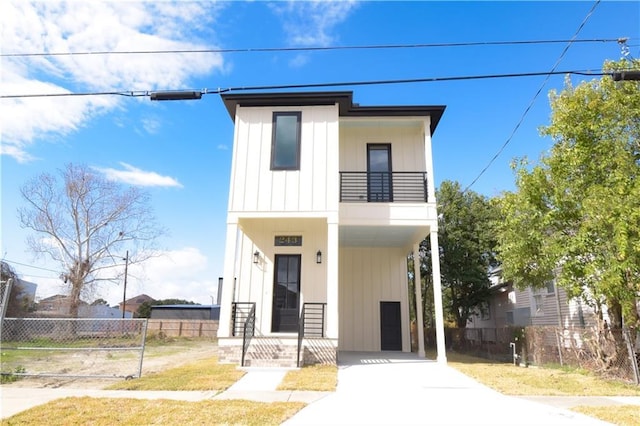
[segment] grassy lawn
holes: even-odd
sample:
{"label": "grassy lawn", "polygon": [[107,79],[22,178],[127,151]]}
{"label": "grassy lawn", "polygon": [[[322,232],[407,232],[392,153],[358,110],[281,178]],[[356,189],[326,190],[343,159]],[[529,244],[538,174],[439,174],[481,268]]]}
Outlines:
{"label": "grassy lawn", "polygon": [[304,407],[305,403],[289,402],[264,403],[241,400],[210,401],[191,402],[163,400],[114,399],[81,397],[83,398],[64,398],[25,411],[2,421],[2,425],[41,425],[56,426],[79,425],[108,426],[122,424],[171,425],[235,424],[254,425],[279,425]]}
{"label": "grassy lawn", "polygon": [[587,372],[568,368],[558,368],[518,367],[508,363],[493,363],[489,360],[453,353],[447,353],[449,366],[504,394],[511,395],[575,396],[640,396],[640,387],[615,381],[605,380]]}
{"label": "grassy lawn", "polygon": [[157,390],[180,391],[188,390],[192,391],[199,390],[203,391],[216,390],[221,391],[225,390],[242,377],[246,373],[237,369],[235,365],[225,364],[218,364],[215,358],[201,360],[157,373],[150,374],[136,379],[117,382],[105,388],[113,390]]}
{"label": "grassy lawn", "polygon": [[618,406],[609,407],[595,406],[584,406],[572,407],[571,410],[608,422],[621,426],[637,426],[640,418],[640,406],[628,405],[622,405]]}
{"label": "grassy lawn", "polygon": [[[492,363],[488,360],[449,352],[447,354],[449,366],[506,395],[571,396],[640,396],[640,386],[625,384],[620,382],[604,380],[584,371],[565,368],[540,368],[534,367],[524,368],[505,363]],[[630,405],[612,405],[610,406],[587,406],[571,407],[572,410],[621,426],[636,426],[640,417],[640,406]]]}
{"label": "grassy lawn", "polygon": [[311,365],[298,370],[293,370],[288,372],[278,387],[278,390],[282,390],[323,391],[335,391],[337,384],[337,372],[338,370],[336,366],[320,365]]}
{"label": "grassy lawn", "polygon": [[[65,398],[26,411],[3,421],[2,425],[20,424],[29,425],[85,424],[100,425],[123,424],[254,424],[259,425],[280,424],[304,407],[304,403],[264,403],[242,400],[188,402],[180,401],[94,398]],[[566,369],[517,367],[510,364],[492,363],[487,360],[448,352],[449,366],[502,393],[509,395],[594,396],[640,396],[640,387],[601,379],[581,371]],[[220,365],[215,358],[207,358],[137,379],[117,382],[106,389],[139,390],[225,390],[245,374],[233,365]],[[278,390],[292,390],[335,391],[337,382],[337,368],[333,366],[311,366],[288,372]],[[640,406],[626,406],[617,405],[602,407],[575,407],[574,410],[618,425],[636,425],[640,414]]]}

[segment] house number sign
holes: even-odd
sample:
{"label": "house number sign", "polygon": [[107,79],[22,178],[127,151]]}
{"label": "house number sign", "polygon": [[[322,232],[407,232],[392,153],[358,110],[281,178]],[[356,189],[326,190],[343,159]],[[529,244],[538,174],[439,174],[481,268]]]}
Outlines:
{"label": "house number sign", "polygon": [[275,241],[274,245],[277,246],[301,246],[302,244],[302,236],[275,236]]}

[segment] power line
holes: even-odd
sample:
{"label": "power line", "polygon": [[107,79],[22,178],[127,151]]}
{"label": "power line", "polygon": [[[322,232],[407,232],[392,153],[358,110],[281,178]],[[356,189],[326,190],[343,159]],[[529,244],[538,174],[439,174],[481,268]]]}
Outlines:
{"label": "power line", "polygon": [[555,70],[562,60],[575,39],[595,10],[601,0],[596,0],[592,7],[585,17],[572,38],[565,47],[557,60],[526,108],[516,125],[507,139],[497,152],[491,159],[488,164],[484,167],[478,175],[462,192],[465,192],[478,181],[480,177],[484,174],[512,140],[515,134],[519,129],[544,87],[547,83],[551,75],[555,75]]}
{"label": "power line", "polygon": [[206,53],[226,53],[283,52],[357,50],[392,49],[425,48],[452,47],[495,46],[541,44],[551,44],[572,42],[577,43],[597,43],[618,42],[621,38],[601,38],[597,39],[563,40],[523,40],[519,41],[467,42],[433,43],[399,44],[365,45],[314,47],[290,47],[256,48],[202,49],[145,50],[129,51],[91,51],[69,52],[47,52],[25,53],[2,53],[0,57],[45,57],[68,56],[121,55],[148,54],[183,54]]}
{"label": "power line", "polygon": [[[187,92],[198,93],[202,95],[244,91],[262,91],[271,90],[294,89],[324,88],[329,87],[377,85],[435,82],[476,80],[483,79],[508,78],[561,75],[569,75],[596,76],[611,75],[611,73],[596,72],[585,70],[567,70],[565,71],[549,71],[505,74],[495,74],[464,76],[432,77],[408,79],[377,80],[341,82],[294,84],[253,86],[240,86],[224,88],[195,90],[171,90],[162,92]],[[116,91],[94,92],[76,92],[29,94],[0,95],[0,99],[21,98],[58,97],[94,96],[113,95],[131,97],[143,97],[150,96],[157,91],[146,90],[148,91]]]}
{"label": "power line", "polygon": [[8,263],[22,266],[40,270],[56,273],[60,273],[60,271],[53,270],[22,263],[19,262],[6,259],[3,259],[3,261]]}

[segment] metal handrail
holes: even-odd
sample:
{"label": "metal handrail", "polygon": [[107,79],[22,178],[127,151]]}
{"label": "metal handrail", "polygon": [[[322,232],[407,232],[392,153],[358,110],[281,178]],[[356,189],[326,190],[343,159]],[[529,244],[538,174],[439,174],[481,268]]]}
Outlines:
{"label": "metal handrail", "polygon": [[302,343],[305,336],[311,334],[316,334],[316,337],[325,337],[325,329],[324,331],[326,303],[309,302],[303,304],[299,322],[297,358],[297,367],[300,368],[300,356],[302,348]]}
{"label": "metal handrail", "polygon": [[243,345],[241,361],[241,366],[245,366],[245,356],[249,346],[252,338],[255,332],[255,303],[253,303],[243,327]]}
{"label": "metal handrail", "polygon": [[252,307],[255,307],[255,302],[232,302],[232,328],[231,333],[234,337],[238,336],[243,333],[244,324],[245,324]]}
{"label": "metal handrail", "polygon": [[352,171],[341,171],[340,176],[340,202],[428,202],[427,177],[427,172],[404,171],[396,172],[374,172]]}

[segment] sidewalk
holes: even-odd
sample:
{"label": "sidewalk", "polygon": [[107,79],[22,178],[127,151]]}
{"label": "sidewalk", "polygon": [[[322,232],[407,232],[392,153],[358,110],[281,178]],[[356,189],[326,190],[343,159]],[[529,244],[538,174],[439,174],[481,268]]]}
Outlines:
{"label": "sidewalk", "polygon": [[249,368],[245,376],[226,391],[218,394],[214,391],[117,391],[93,389],[53,388],[27,388],[8,385],[0,386],[3,419],[30,408],[60,398],[75,396],[114,398],[170,399],[186,401],[246,399],[266,402],[279,401],[300,401],[309,404],[284,424],[290,425],[317,424],[374,424],[501,425],[604,425],[608,424],[566,409],[578,405],[599,405],[640,404],[640,397],[512,397],[503,395],[484,386],[450,367],[419,359],[414,354],[380,353],[341,353],[337,391],[333,392],[275,391],[287,369],[269,369]]}

